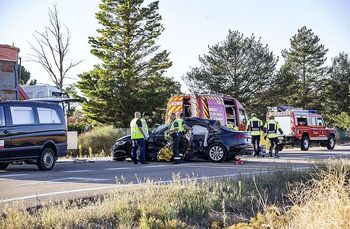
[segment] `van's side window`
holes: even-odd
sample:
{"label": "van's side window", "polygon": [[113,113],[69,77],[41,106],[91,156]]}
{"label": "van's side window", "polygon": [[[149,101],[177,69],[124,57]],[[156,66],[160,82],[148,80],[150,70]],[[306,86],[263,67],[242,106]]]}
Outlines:
{"label": "van's side window", "polygon": [[12,120],[13,125],[34,124],[35,122],[34,113],[32,107],[24,107],[20,106],[18,107],[10,107]]}
{"label": "van's side window", "polygon": [[0,126],[5,126],[5,116],[3,107],[0,106]]}
{"label": "van's side window", "polygon": [[56,110],[47,108],[42,108],[38,107],[37,109],[39,118],[39,122],[42,124],[60,124],[61,122],[60,118]]}

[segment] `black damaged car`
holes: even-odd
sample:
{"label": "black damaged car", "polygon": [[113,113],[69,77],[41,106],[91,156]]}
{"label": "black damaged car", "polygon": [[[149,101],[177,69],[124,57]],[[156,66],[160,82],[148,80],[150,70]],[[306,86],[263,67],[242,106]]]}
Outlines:
{"label": "black damaged car", "polygon": [[[194,118],[186,118],[185,121],[188,126],[192,127],[192,134],[190,138],[186,140],[186,144],[185,150],[187,150],[185,159],[187,160],[199,158],[215,162],[218,162],[231,159],[238,155],[247,155],[253,153],[253,147],[250,134],[248,132],[234,131],[224,126],[219,125],[217,121],[208,119]],[[147,160],[156,160],[158,151],[165,146],[166,146],[167,142],[165,138],[165,131],[169,129],[169,125],[165,124],[158,127],[151,132],[147,145],[146,156]],[[122,161],[131,156],[132,141],[129,135],[118,139],[112,149],[113,160]]]}

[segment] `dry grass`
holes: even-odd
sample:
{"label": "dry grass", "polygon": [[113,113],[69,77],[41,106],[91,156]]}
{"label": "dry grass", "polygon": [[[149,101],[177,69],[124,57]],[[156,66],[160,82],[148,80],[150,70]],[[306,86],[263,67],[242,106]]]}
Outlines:
{"label": "dry grass", "polygon": [[192,179],[181,180],[176,175],[173,182],[167,185],[163,185],[151,182],[116,190],[113,195],[108,195],[88,201],[80,201],[49,204],[35,210],[23,211],[19,205],[10,205],[3,209],[3,215],[0,219],[0,228],[159,228],[230,228],[235,229],[282,228],[350,228],[350,215],[349,182],[350,162],[343,160],[338,160],[329,163],[327,167],[318,169],[311,173],[301,172],[285,171],[251,177],[241,177],[236,180],[222,180],[198,182]]}
{"label": "dry grass", "polygon": [[249,223],[242,223],[231,226],[230,229],[278,228],[308,229],[346,229],[350,228],[350,164],[348,160],[333,160],[328,162],[325,168],[319,169],[312,179],[307,182],[297,183],[290,186],[289,197],[292,205],[286,208],[271,206],[266,207],[265,211],[252,218]]}
{"label": "dry grass", "polygon": [[[303,172],[286,172],[274,173],[256,176],[255,181],[250,177],[241,177],[236,180],[228,180],[196,182],[194,179],[180,180],[178,176],[174,176],[174,181],[168,185],[152,183],[148,183],[116,190],[114,194],[105,196],[86,203],[77,201],[72,204],[68,202],[45,205],[37,210],[25,211],[18,204],[6,206],[3,210],[4,214],[0,219],[0,228],[208,228],[218,228],[238,222],[244,221],[262,211],[264,204],[260,195],[268,196],[264,201],[269,204],[282,204],[287,193],[287,182],[304,181],[311,178]],[[262,193],[258,193],[256,187],[259,187]]]}

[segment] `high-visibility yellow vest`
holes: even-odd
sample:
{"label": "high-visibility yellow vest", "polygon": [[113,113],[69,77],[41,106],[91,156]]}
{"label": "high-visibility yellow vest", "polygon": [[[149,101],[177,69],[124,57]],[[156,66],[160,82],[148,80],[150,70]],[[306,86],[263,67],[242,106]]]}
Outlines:
{"label": "high-visibility yellow vest", "polygon": [[250,129],[248,130],[252,136],[260,136],[261,132],[262,121],[256,117],[252,117],[254,118],[250,119],[249,124]]}
{"label": "high-visibility yellow vest", "polygon": [[149,135],[149,131],[147,123],[145,119],[143,118],[141,118],[142,125],[143,131],[143,133],[146,135],[144,136],[148,138]]}
{"label": "high-visibility yellow vest", "polygon": [[183,119],[179,118],[178,118],[176,119],[172,122],[172,124],[170,130],[172,130],[176,128],[174,125],[176,121],[176,123],[178,123],[177,129],[178,127],[178,132],[184,132],[184,128],[183,123],[184,122]]}
{"label": "high-visibility yellow vest", "polygon": [[267,137],[270,138],[277,138],[278,136],[278,129],[280,129],[281,128],[279,124],[279,123],[274,120],[272,120],[268,121],[265,125],[265,126],[267,133]]}
{"label": "high-visibility yellow vest", "polygon": [[227,124],[227,127],[235,131],[238,131],[239,130],[238,127],[232,124]]}
{"label": "high-visibility yellow vest", "polygon": [[143,139],[144,137],[142,133],[137,125],[137,121],[139,120],[138,118],[134,118],[131,122],[130,124],[131,132],[131,139]]}

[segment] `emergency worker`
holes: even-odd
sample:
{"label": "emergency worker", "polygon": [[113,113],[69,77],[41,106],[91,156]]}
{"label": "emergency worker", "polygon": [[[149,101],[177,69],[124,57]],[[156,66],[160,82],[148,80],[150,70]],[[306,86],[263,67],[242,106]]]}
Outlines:
{"label": "emergency worker", "polygon": [[131,139],[133,144],[132,147],[132,159],[135,165],[136,164],[138,163],[137,156],[137,152],[139,149],[140,153],[139,159],[141,164],[148,164],[145,159],[145,135],[143,131],[141,117],[141,113],[139,112],[135,112],[134,115],[134,119],[130,122],[131,134]]}
{"label": "emergency worker", "polygon": [[144,135],[145,144],[144,147],[145,145],[145,149],[144,151],[146,156],[147,154],[148,144],[149,134],[149,130],[147,122],[148,121],[150,116],[148,112],[144,112],[143,111],[141,120],[142,124],[142,128]]}
{"label": "emergency worker", "polygon": [[227,123],[227,127],[235,131],[238,131],[239,130],[237,126],[236,126],[234,122],[232,122],[228,121]]}
{"label": "emergency worker", "polygon": [[184,149],[184,138],[183,138],[185,130],[191,130],[192,128],[186,125],[185,121],[183,119],[183,115],[181,112],[178,116],[171,124],[169,133],[172,135],[173,141],[173,148],[174,160],[174,164],[179,164],[181,163],[181,159],[180,154],[182,154]]}
{"label": "emergency worker", "polygon": [[264,127],[264,132],[265,134],[264,139],[266,139],[266,137],[269,139],[270,143],[269,154],[271,158],[272,156],[272,151],[274,148],[275,152],[275,157],[277,158],[279,157],[278,152],[278,142],[279,144],[278,137],[278,132],[280,132],[280,134],[283,134],[283,132],[280,126],[280,125],[275,119],[273,115],[272,114],[269,118],[269,121],[267,121]]}
{"label": "emergency worker", "polygon": [[254,156],[260,157],[260,140],[261,132],[263,129],[263,122],[258,118],[257,117],[255,113],[254,112],[251,116],[251,118],[248,123],[247,127],[247,131],[249,131],[252,137],[252,141],[254,148]]}

